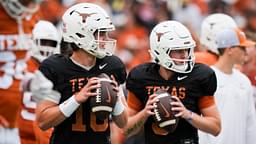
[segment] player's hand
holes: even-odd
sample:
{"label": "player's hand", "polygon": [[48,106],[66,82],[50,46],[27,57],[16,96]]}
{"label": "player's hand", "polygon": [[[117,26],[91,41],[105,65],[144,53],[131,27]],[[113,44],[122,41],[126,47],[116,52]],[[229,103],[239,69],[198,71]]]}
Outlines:
{"label": "player's hand", "polygon": [[172,110],[177,112],[178,113],[174,115],[177,117],[181,117],[185,119],[188,119],[186,118],[190,117],[191,114],[189,110],[187,110],[185,106],[183,104],[178,97],[174,96],[172,96],[172,100],[173,99],[175,100],[170,103],[172,106]]}
{"label": "player's hand", "polygon": [[112,84],[114,87],[114,89],[118,94],[119,90],[119,86],[114,76],[112,75],[111,76]]}
{"label": "player's hand", "polygon": [[86,85],[76,94],[75,93],[75,98],[77,102],[81,104],[82,103],[86,101],[87,101],[87,100],[89,97],[98,95],[98,94],[95,89],[99,88],[101,87],[100,83],[99,78],[95,77],[88,79],[88,81]]}
{"label": "player's hand", "polygon": [[146,104],[144,109],[143,110],[144,113],[146,117],[149,117],[150,115],[154,115],[155,113],[154,114],[153,109],[157,106],[152,105],[159,100],[157,99],[156,95],[157,96],[156,94],[151,94],[153,95],[150,95],[148,100]]}
{"label": "player's hand", "polygon": [[1,114],[0,117],[0,129],[2,127],[6,128],[9,127],[9,123]]}

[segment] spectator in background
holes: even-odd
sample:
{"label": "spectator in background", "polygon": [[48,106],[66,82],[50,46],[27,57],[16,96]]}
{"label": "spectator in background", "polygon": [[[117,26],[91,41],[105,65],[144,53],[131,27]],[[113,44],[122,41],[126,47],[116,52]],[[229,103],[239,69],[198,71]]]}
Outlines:
{"label": "spectator in background", "polygon": [[212,67],[216,74],[217,80],[217,89],[214,95],[216,102],[218,108],[221,116],[222,129],[220,134],[216,138],[204,132],[200,133],[199,137],[201,144],[255,144],[256,130],[256,114],[253,100],[253,96],[252,87],[250,82],[248,78],[238,70],[234,68],[235,64],[240,64],[244,63],[246,54],[247,47],[255,45],[255,43],[246,39],[245,34],[241,30],[233,28],[225,29],[219,32],[216,36],[216,41],[217,47],[219,54],[219,58],[216,64],[212,66]]}
{"label": "spectator in background", "polygon": [[144,27],[137,23],[135,19],[133,14],[128,12],[126,13],[127,17],[127,23],[120,32],[118,37],[117,40],[117,49],[116,53],[122,60],[125,63],[127,71],[130,71],[130,69],[137,65],[145,62],[150,60],[150,57],[148,51],[148,37],[147,39],[148,31]]}
{"label": "spectator in background", "polygon": [[196,62],[201,63],[208,64],[206,65],[211,65],[215,64],[218,58],[218,54],[216,42],[216,34],[226,28],[236,28],[237,26],[234,20],[228,15],[220,13],[215,13],[206,17],[203,21],[201,27],[201,33],[200,37],[201,51],[196,52],[195,54]]}
{"label": "spectator in background", "polygon": [[[253,46],[248,48],[247,51],[248,51],[247,55],[247,59],[243,66],[242,71],[247,75],[251,82],[253,86],[253,90],[255,102],[255,109],[256,107],[256,67],[256,45]],[[246,11],[246,15],[247,23],[245,28],[244,28],[246,36],[250,39],[254,41],[256,41],[256,9],[250,9]]]}

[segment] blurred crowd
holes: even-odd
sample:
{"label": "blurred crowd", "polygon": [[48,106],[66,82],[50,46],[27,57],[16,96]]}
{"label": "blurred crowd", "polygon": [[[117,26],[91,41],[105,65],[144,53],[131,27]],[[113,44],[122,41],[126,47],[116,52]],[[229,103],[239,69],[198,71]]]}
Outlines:
{"label": "blurred crowd", "polygon": [[[224,13],[233,17],[240,28],[241,28],[245,31],[248,38],[252,40],[256,41],[256,2],[252,0],[45,0],[41,5],[41,13],[43,19],[53,22],[56,26],[60,26],[62,13],[70,6],[79,2],[93,2],[103,7],[111,16],[116,27],[116,31],[112,34],[117,40],[116,54],[122,59],[127,66],[128,71],[136,65],[151,60],[148,51],[149,46],[148,39],[148,35],[153,26],[162,21],[171,19],[180,21],[188,27],[193,32],[193,36],[197,41],[196,51],[204,51],[205,49],[199,45],[200,27],[203,19],[210,14],[215,13]],[[248,60],[252,62],[255,56],[250,56]],[[254,78],[248,76],[252,79]]]}
{"label": "blurred crowd", "polygon": [[[95,3],[105,9],[111,17],[116,29],[110,36],[117,40],[117,43],[115,53],[123,62],[126,66],[127,73],[136,66],[143,63],[151,61],[151,57],[149,52],[149,35],[154,26],[162,21],[171,20],[176,20],[184,24],[191,32],[197,44],[195,50],[196,52],[207,51],[205,47],[201,45],[199,41],[201,33],[201,27],[203,19],[211,14],[216,13],[223,13],[232,17],[236,22],[239,28],[241,28],[245,33],[248,39],[256,42],[256,0],[45,0],[40,4],[40,8],[36,15],[37,19],[51,21],[58,29],[61,36],[62,27],[61,17],[68,8],[76,3],[85,2]],[[245,61],[240,65],[235,66],[249,77],[254,89],[254,97],[256,103],[256,46],[247,49],[247,53]],[[72,52],[72,48],[62,40],[60,48],[60,52],[69,56]],[[128,143],[143,143],[138,135],[138,138],[132,138],[126,142]],[[14,88],[17,89],[18,85]]]}

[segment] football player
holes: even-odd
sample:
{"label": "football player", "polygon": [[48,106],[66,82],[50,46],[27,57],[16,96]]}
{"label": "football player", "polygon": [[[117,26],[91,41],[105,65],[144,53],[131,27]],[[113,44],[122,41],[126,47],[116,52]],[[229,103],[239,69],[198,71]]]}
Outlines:
{"label": "football player", "polygon": [[201,31],[200,42],[203,49],[202,51],[196,52],[195,53],[196,62],[199,63],[203,63],[208,65],[212,65],[216,63],[218,58],[218,54],[216,40],[216,34],[226,28],[235,28],[238,26],[237,25],[233,19],[233,18],[228,15],[220,13],[215,13],[206,17],[203,21],[201,27]]}
{"label": "football player", "polygon": [[[176,21],[164,21],[155,26],[151,32],[150,37],[150,53],[154,62],[140,65],[136,67],[129,73],[126,83],[128,91],[128,98],[127,102],[129,107],[129,116],[125,135],[130,136],[136,133],[140,128],[144,127],[145,137],[145,144],[198,144],[198,136],[197,129],[201,129],[201,130],[216,136],[219,134],[221,127],[219,114],[214,101],[213,95],[216,89],[216,77],[214,71],[206,65],[194,63],[194,53],[195,41],[192,39],[191,34],[185,26]],[[175,131],[171,132],[157,126],[153,118],[154,112],[152,111],[154,107],[153,103],[158,102],[155,93],[158,89],[162,89],[167,90],[170,94],[177,102],[172,102],[173,110],[177,113],[175,116],[180,118],[178,125]]]}
{"label": "football player", "polygon": [[122,128],[126,125],[127,117],[125,107],[122,101],[124,98],[118,85],[124,83],[126,76],[125,66],[120,59],[112,54],[116,44],[116,40],[110,38],[109,35],[115,28],[105,10],[95,4],[87,3],[80,3],[69,8],[64,14],[62,18],[63,22],[63,35],[64,41],[71,43],[73,50],[72,56],[68,57],[61,55],[54,55],[46,59],[39,67],[40,71],[52,82],[54,91],[48,91],[49,93],[42,91],[34,94],[39,95],[47,95],[47,98],[43,99],[38,105],[36,110],[37,120],[41,129],[45,130],[54,127],[54,130],[50,140],[52,143],[65,144],[69,143],[82,144],[86,143],[89,144],[105,144],[110,143],[110,121],[109,117],[103,120],[97,118],[90,108],[89,98],[97,95],[98,93],[92,90],[100,87],[99,81],[96,76],[102,73],[108,74],[113,80],[114,87],[117,91],[119,90],[117,102],[111,114],[111,117],[118,127]]}
{"label": "football player", "polygon": [[[32,37],[34,44],[33,48],[31,51],[31,58],[28,60],[27,65],[26,74],[24,78],[23,77],[23,81],[32,75],[38,68],[40,63],[45,59],[51,55],[59,52],[60,40],[60,38],[57,30],[55,26],[50,22],[42,20],[41,20],[39,21],[38,21],[33,29],[32,33]],[[51,129],[45,132],[41,131],[37,124],[35,122],[35,114],[36,102],[32,100],[31,96],[31,92],[26,91],[23,93],[22,102],[22,109],[19,120],[19,129],[21,140],[21,144],[34,144],[38,143],[43,144],[48,144],[51,132]]]}
{"label": "football player", "polygon": [[7,144],[20,144],[20,139],[18,133],[18,118],[20,113],[21,105],[21,96],[22,94],[19,89],[20,81],[23,77],[24,71],[26,67],[26,57],[28,49],[32,48],[31,33],[34,24],[36,19],[33,14],[37,11],[39,4],[42,0],[0,0],[0,20],[1,18],[0,27],[0,94],[1,98],[0,103],[0,143]]}
{"label": "football player", "polygon": [[224,29],[216,35],[217,46],[219,54],[219,58],[216,64],[212,66],[213,70],[215,71],[218,83],[216,91],[214,95],[218,109],[219,109],[221,117],[222,129],[221,133],[216,137],[210,135],[205,133],[200,133],[199,137],[201,144],[225,144],[229,143],[236,144],[254,144],[256,135],[256,114],[254,106],[253,95],[252,90],[252,86],[249,79],[245,75],[235,68],[235,64],[239,64],[244,63],[245,58],[246,54],[247,48],[255,45],[255,43],[246,39],[245,34],[241,30],[232,28],[234,29]]}

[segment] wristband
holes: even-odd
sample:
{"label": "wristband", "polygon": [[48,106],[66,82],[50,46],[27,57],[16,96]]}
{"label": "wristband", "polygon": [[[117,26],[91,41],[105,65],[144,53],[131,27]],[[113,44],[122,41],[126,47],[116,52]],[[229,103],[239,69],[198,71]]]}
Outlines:
{"label": "wristband", "polygon": [[192,122],[193,115],[194,113],[192,111],[188,110],[190,114],[188,118],[185,119],[190,123]]}
{"label": "wristband", "polygon": [[123,103],[122,104],[121,100],[118,100],[116,103],[116,104],[112,113],[112,115],[117,116],[121,114],[124,110],[125,109]]}
{"label": "wristband", "polygon": [[68,99],[59,105],[59,108],[62,113],[67,117],[70,117],[72,114],[80,105],[75,99],[74,95],[72,96]]}

